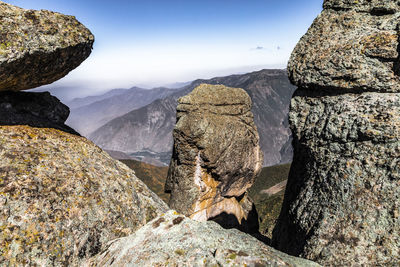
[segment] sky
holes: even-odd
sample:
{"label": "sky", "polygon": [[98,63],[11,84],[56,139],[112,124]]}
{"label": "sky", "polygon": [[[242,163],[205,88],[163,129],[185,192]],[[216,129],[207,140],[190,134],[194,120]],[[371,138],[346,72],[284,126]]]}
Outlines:
{"label": "sky", "polygon": [[199,78],[209,78],[258,70],[265,68],[285,68],[291,52],[298,41],[322,9],[322,0],[205,0],[198,1],[186,0],[110,0],[2,0],[5,2],[29,9],[46,9],[74,16],[95,34],[95,44],[91,56],[67,76],[45,88],[76,88],[72,91],[77,97],[115,88],[128,88],[136,86],[148,88],[193,80]]}

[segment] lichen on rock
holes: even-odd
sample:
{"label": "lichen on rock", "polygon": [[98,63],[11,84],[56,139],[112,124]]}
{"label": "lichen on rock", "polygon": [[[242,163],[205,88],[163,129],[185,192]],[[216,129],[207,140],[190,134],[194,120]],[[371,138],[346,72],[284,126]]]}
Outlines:
{"label": "lichen on rock", "polygon": [[0,126],[0,265],[11,266],[21,265],[60,266],[79,266],[83,260],[96,254],[102,250],[107,242],[116,238],[127,236],[146,223],[167,210],[167,205],[152,192],[135,176],[134,172],[122,163],[113,159],[106,153],[85,138],[52,129],[42,129],[25,126]]}
{"label": "lichen on rock", "polygon": [[310,267],[319,265],[308,260],[292,257],[278,251],[262,243],[256,239],[235,229],[226,230],[213,222],[197,222],[173,211],[168,211],[129,236],[109,242],[106,249],[83,265],[87,267],[102,266],[299,266],[305,266]]}
{"label": "lichen on rock", "polygon": [[352,263],[385,265],[397,262],[400,258],[399,250],[400,244],[400,207],[399,203],[400,197],[400,95],[396,93],[383,94],[379,93],[347,94],[333,96],[305,90],[298,90],[292,101],[290,119],[294,137],[295,154],[281,215],[274,233],[274,242],[277,248],[293,255],[300,255],[326,265],[334,264],[347,265]]}
{"label": "lichen on rock", "polygon": [[78,66],[90,55],[94,41],[94,37],[88,29],[86,28],[72,16],[68,16],[58,13],[45,10],[40,11],[23,9],[0,1],[0,91],[12,90],[15,91],[28,89],[51,83],[63,77]]}
{"label": "lichen on rock", "polygon": [[[294,84],[300,87],[317,90],[334,89],[338,92],[354,91],[400,92],[400,82],[399,73],[400,61],[398,52],[399,40],[399,28],[400,10],[399,5],[394,3],[396,1],[354,1],[333,0],[325,2],[323,11],[315,20],[306,35],[302,37],[292,54],[288,65],[289,77]],[[378,8],[382,14],[375,14]]]}
{"label": "lichen on rock", "polygon": [[294,157],[286,189],[282,210],[273,234],[272,244],[281,251],[313,260],[327,266],[352,266],[396,266],[400,261],[400,106],[399,56],[398,51],[400,9],[397,1],[354,1],[326,0],[322,12],[293,51],[288,67],[289,75],[293,83],[299,87],[292,98],[289,119],[293,135]]}

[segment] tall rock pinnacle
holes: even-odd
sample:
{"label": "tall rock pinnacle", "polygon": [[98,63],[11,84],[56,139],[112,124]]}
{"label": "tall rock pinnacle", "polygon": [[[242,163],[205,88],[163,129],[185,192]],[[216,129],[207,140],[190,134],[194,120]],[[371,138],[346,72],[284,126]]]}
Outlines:
{"label": "tall rock pinnacle", "polygon": [[284,252],[314,260],[326,266],[348,266],[352,265],[389,266],[400,263],[400,108],[399,45],[400,1],[355,1],[325,0],[323,13],[318,16],[306,34],[300,41],[293,52],[288,67],[290,79],[298,88],[292,99],[289,118],[294,140],[294,159],[290,173],[281,214],[273,234],[273,245]]}
{"label": "tall rock pinnacle", "polygon": [[174,149],[165,190],[171,191],[170,207],[196,220],[205,221],[224,213],[235,217],[239,223],[246,221],[253,207],[252,202],[246,194],[247,189],[252,185],[262,166],[262,153],[259,146],[259,138],[251,111],[251,99],[243,89],[231,88],[220,85],[210,85],[202,84],[188,95],[180,98],[177,110],[177,122],[174,132]]}

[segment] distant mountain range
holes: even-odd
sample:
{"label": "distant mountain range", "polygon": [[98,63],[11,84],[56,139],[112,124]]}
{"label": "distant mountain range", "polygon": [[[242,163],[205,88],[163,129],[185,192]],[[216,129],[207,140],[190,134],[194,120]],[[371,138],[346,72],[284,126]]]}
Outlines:
{"label": "distant mountain range", "polygon": [[172,148],[172,131],[175,126],[177,99],[189,93],[201,83],[216,84],[221,84],[231,87],[243,88],[249,94],[253,101],[253,109],[254,117],[260,136],[260,142],[264,155],[264,166],[270,166],[290,162],[292,157],[290,134],[287,123],[287,117],[290,99],[295,89],[290,83],[287,77],[286,70],[263,70],[252,73],[215,78],[207,80],[196,80],[181,88],[177,89],[159,88],[148,90],[135,87],[127,90],[113,90],[100,96],[76,99],[66,104],[71,107],[71,115],[67,122],[72,127],[104,149],[124,152],[136,158],[153,158],[168,164]]}
{"label": "distant mountain range", "polygon": [[139,108],[149,104],[155,100],[166,97],[177,90],[162,87],[151,89],[146,89],[135,87],[129,89],[115,89],[101,95],[75,99],[66,103],[70,107],[71,111],[70,115],[66,123],[84,136],[89,136],[92,132],[113,119]]}

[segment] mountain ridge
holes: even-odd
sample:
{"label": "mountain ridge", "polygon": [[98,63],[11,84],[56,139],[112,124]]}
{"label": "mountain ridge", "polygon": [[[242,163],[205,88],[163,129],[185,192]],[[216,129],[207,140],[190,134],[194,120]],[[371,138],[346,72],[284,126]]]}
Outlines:
{"label": "mountain ridge", "polygon": [[[161,87],[150,89],[145,89],[138,87],[133,87],[124,91],[114,91],[119,89],[115,89],[99,96],[86,97],[84,100],[76,100],[72,102],[69,102],[71,109],[71,113],[66,123],[83,135],[87,136],[95,130],[113,119],[125,114],[130,111],[140,108],[152,102],[157,99],[165,97],[177,90]],[[88,102],[88,104],[81,106],[77,106],[73,109],[71,106],[77,105],[78,102]],[[111,94],[111,97],[104,97],[108,94]]]}
{"label": "mountain ridge", "polygon": [[269,166],[281,163],[287,163],[291,160],[290,134],[287,124],[287,116],[290,99],[294,90],[287,77],[286,70],[271,69],[242,74],[237,74],[209,79],[197,79],[190,84],[164,98],[155,101],[141,108],[129,112],[108,122],[89,135],[90,139],[104,149],[121,151],[129,154],[145,150],[155,152],[172,152],[172,131],[175,125],[175,119],[177,99],[187,94],[202,83],[221,84],[231,87],[243,88],[249,94],[253,101],[253,115],[260,134],[260,142],[264,155],[264,166]]}

